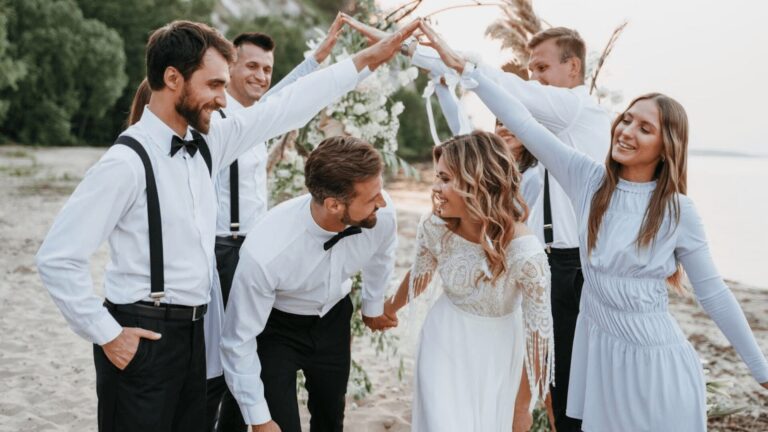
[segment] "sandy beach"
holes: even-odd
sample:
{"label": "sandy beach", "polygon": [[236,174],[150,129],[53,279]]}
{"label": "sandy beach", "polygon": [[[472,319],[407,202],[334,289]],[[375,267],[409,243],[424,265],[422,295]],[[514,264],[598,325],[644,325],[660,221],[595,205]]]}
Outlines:
{"label": "sandy beach", "polygon": [[[0,316],[0,431],[96,431],[96,401],[92,346],[71,331],[41,283],[34,266],[34,255],[57,213],[86,171],[104,152],[104,148],[37,148],[6,146],[0,148],[0,236],[3,245],[0,257],[0,304],[3,312]],[[750,161],[731,167],[714,158],[691,163],[689,182],[692,196],[702,212],[717,263],[740,302],[764,352],[768,349],[768,268],[761,248],[768,240],[765,221],[761,218],[768,210],[768,198],[757,204],[765,211],[756,211],[751,202],[728,194],[729,189],[751,178],[750,193],[765,195],[765,162]],[[352,358],[366,368],[373,386],[373,393],[360,401],[349,398],[345,424],[348,431],[408,431],[410,414],[413,327],[404,326],[393,331],[402,341],[397,354],[388,358],[377,355],[366,337],[355,339]],[[746,411],[722,420],[710,421],[710,431],[768,431],[768,393],[750,377],[746,368],[721,333],[692,296],[672,296],[671,309],[714,377],[733,380],[732,404],[750,406]],[[392,290],[409,266],[414,249],[415,228],[419,215],[429,208],[427,183],[398,179],[387,186],[398,207],[399,237],[396,278],[392,282]],[[103,270],[109,256],[104,245],[92,259],[92,272],[95,285],[100,291]],[[697,179],[721,178],[727,186],[706,188]],[[404,366],[402,380],[397,376],[401,359]],[[727,169],[743,173],[743,177],[736,177]],[[731,218],[721,209],[730,206]]]}

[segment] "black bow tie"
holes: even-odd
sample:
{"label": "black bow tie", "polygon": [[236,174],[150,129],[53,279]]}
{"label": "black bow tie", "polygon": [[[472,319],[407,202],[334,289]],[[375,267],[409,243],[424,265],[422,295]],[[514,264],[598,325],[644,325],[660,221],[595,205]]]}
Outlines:
{"label": "black bow tie", "polygon": [[196,139],[188,140],[188,141],[183,139],[178,136],[174,135],[172,139],[170,156],[172,157],[182,148],[186,148],[187,153],[193,158],[198,149],[198,143]]}
{"label": "black bow tie", "polygon": [[336,234],[330,239],[324,243],[324,250],[328,250],[332,247],[339,241],[343,238],[349,236],[361,233],[362,229],[358,226],[350,226],[343,231]]}

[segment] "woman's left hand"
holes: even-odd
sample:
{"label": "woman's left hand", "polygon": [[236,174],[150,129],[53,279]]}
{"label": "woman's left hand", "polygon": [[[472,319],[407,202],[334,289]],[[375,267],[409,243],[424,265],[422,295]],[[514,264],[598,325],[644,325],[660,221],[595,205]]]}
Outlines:
{"label": "woman's left hand", "polygon": [[421,21],[419,27],[422,32],[427,38],[429,42],[423,42],[422,44],[433,48],[437,51],[445,65],[455,70],[460,74],[462,73],[466,64],[466,60],[461,56],[451,49],[445,41],[427,24],[423,21]]}

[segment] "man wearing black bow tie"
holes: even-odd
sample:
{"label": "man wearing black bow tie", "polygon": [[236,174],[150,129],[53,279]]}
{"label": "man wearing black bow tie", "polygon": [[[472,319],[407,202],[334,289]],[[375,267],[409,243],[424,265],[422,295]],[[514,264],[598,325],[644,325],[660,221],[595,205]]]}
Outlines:
{"label": "man wearing black bow tie", "polygon": [[310,155],[305,166],[305,180],[309,193],[281,204],[269,211],[253,228],[243,244],[226,314],[222,339],[222,356],[227,384],[239,404],[246,423],[253,426],[253,431],[301,432],[296,394],[296,372],[303,370],[309,395],[310,427],[311,432],[333,432],[342,431],[346,391],[350,368],[350,319],[353,307],[349,296],[353,275],[362,270],[362,313],[365,324],[371,329],[382,330],[397,325],[397,319],[383,314],[384,295],[393,271],[397,236],[395,211],[389,197],[382,189],[382,158],[371,145],[353,137],[334,137],[323,141]]}
{"label": "man wearing black bow tie", "polygon": [[[37,255],[37,268],[48,291],[71,327],[93,345],[97,384],[99,431],[205,431],[206,368],[221,365],[206,362],[205,340],[217,340],[220,329],[213,326],[222,302],[207,304],[217,296],[214,251],[216,220],[216,200],[211,176],[259,142],[304,125],[320,110],[355,87],[363,70],[372,69],[392,57],[415,24],[385,43],[358,52],[353,57],[299,79],[268,100],[232,114],[227,121],[210,123],[211,113],[226,105],[225,90],[234,53],[231,43],[205,24],[177,20],[155,31],[148,41],[146,59],[147,79],[153,95],[140,120],[126,130],[86,175],[57,217]],[[109,240],[111,260],[105,272],[104,301],[94,292],[89,269],[89,258],[104,240]]]}

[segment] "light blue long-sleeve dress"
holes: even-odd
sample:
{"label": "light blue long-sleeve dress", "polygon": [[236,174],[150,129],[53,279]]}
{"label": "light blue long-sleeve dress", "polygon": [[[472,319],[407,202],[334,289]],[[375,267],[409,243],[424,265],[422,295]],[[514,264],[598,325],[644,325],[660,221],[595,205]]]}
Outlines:
{"label": "light blue long-sleeve dress", "polygon": [[658,234],[649,247],[637,248],[636,240],[649,201],[657,182],[634,183],[620,179],[600,227],[597,243],[589,256],[586,250],[591,199],[605,176],[605,167],[561,142],[534,119],[520,102],[476,69],[467,75],[478,84],[474,90],[479,97],[528,148],[561,184],[572,201],[577,216],[584,284],[574,342],[567,410],[568,416],[583,419],[583,431],[706,431],[706,406],[705,383],[699,357],[668,310],[668,286],[665,280],[674,273],[678,262],[682,264],[693,286],[696,298],[732,344],[758,382],[768,382],[768,364],[753,335],[739,304],[716,270],[710,254],[701,220],[691,200],[686,195],[676,194],[680,204],[679,224],[669,215],[665,217]]}

